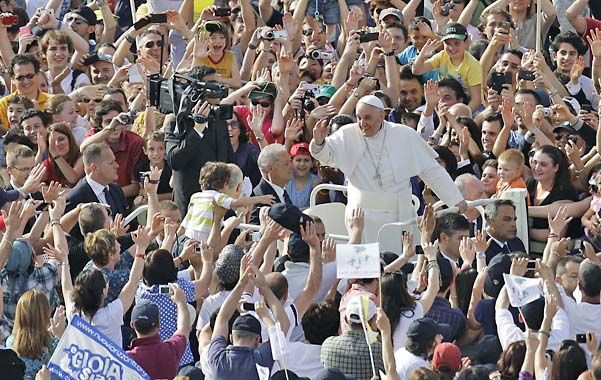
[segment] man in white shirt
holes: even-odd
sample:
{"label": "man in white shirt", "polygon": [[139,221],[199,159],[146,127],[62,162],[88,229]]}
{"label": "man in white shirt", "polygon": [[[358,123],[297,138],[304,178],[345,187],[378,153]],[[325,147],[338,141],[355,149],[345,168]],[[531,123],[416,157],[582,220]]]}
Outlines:
{"label": "man in white shirt", "polygon": [[580,265],[578,276],[578,287],[582,296],[580,303],[568,296],[562,287],[559,288],[565,311],[570,321],[570,339],[576,339],[576,334],[585,334],[590,331],[596,332],[597,337],[601,336],[601,324],[598,322],[601,317],[601,268],[598,264],[586,258]]}
{"label": "man in white shirt", "polygon": [[399,349],[394,353],[398,376],[403,380],[408,380],[414,370],[423,367],[430,367],[427,358],[432,355],[436,346],[441,343],[443,338],[442,331],[442,326],[432,319],[426,317],[415,320],[410,326],[407,331],[407,335],[408,339],[405,347]]}

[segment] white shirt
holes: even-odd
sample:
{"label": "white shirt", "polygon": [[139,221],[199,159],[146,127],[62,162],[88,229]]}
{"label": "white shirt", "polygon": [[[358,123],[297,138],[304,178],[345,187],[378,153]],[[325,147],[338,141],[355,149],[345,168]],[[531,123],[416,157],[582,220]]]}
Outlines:
{"label": "white shirt", "polygon": [[591,103],[592,108],[596,111],[598,108],[599,98],[596,92],[592,79],[586,76],[581,75],[577,84],[574,84],[570,81],[565,85],[570,95],[574,96],[578,94],[582,90],[585,95],[587,100]]}
{"label": "white shirt", "polygon": [[[120,347],[123,345],[122,338],[121,327],[123,324],[123,305],[119,298],[111,302],[106,306],[98,310],[94,315],[90,324],[106,335],[115,343]],[[69,322],[72,320],[73,316],[79,314],[73,308],[67,309],[67,318]],[[83,315],[79,315],[86,320],[86,322],[90,323],[89,318]]]}
{"label": "white shirt", "polygon": [[224,302],[231,291],[221,291],[208,297],[203,301],[199,314],[197,324],[197,330],[201,330],[205,325],[209,323],[211,315],[218,309],[219,309]]}
{"label": "white shirt", "polygon": [[566,294],[564,289],[562,286],[558,286],[562,299],[564,305],[564,309],[570,322],[570,331],[571,339],[575,339],[576,334],[584,334],[590,331],[596,332],[597,337],[601,336],[601,325],[599,321],[601,317],[601,304],[593,304],[585,302],[577,302]]}
{"label": "white shirt", "polygon": [[[503,349],[504,351],[512,343],[518,341],[525,340],[527,336],[527,332],[522,331],[514,322],[513,316],[508,309],[495,309],[495,320],[496,320],[498,336]],[[570,325],[567,314],[563,309],[559,309],[553,320],[548,343],[548,348],[556,351],[564,340],[576,338],[570,336]]]}
{"label": "white shirt", "polygon": [[[69,74],[61,81],[61,86],[64,94],[69,94],[75,89],[82,85],[91,84],[87,74],[83,73],[79,74],[76,79],[73,88],[71,88],[71,84],[73,80],[73,71],[71,70]],[[51,84],[53,79],[49,71],[46,74],[49,85],[49,90],[52,94],[52,88]]]}
{"label": "white shirt", "polygon": [[401,380],[408,380],[412,372],[417,369],[423,367],[429,367],[428,361],[407,351],[403,346],[402,348],[396,350],[394,354],[395,358],[397,373]]}
{"label": "white shirt", "polygon": [[[282,273],[286,278],[288,282],[288,300],[293,301],[298,297],[306,285],[309,272],[309,264],[302,262],[295,262],[289,261],[284,263],[285,269]],[[336,280],[336,264],[334,262],[323,265],[322,273],[322,283],[319,291],[313,299],[314,302],[318,302],[324,299],[328,291]]]}
{"label": "white shirt", "polygon": [[395,329],[394,330],[392,338],[393,347],[395,351],[405,347],[406,343],[408,339],[406,334],[409,326],[412,322],[424,316],[422,302],[417,300],[414,311],[406,311],[402,313]]}
{"label": "white shirt", "polygon": [[106,199],[104,191],[107,186],[105,186],[97,182],[90,177],[91,176],[86,175],[85,178],[87,182],[100,202],[104,204],[109,205],[108,201]]}
{"label": "white shirt", "polygon": [[[305,377],[311,379],[315,379],[325,368],[321,362],[320,357],[321,346],[300,342],[289,342],[286,344],[285,363],[288,370],[293,372],[300,377]],[[274,367],[271,373],[274,373],[280,369],[279,362],[275,362]]]}

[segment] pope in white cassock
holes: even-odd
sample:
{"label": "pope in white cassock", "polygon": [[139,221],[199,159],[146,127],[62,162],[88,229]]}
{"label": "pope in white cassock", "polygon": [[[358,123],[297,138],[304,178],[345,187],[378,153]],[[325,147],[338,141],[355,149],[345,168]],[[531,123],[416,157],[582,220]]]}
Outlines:
{"label": "pope in white cassock", "polygon": [[410,127],[385,121],[385,114],[383,102],[373,95],[363,96],[358,102],[356,110],[357,122],[343,126],[331,136],[327,136],[328,124],[322,121],[315,127],[313,138],[310,144],[310,152],[321,164],[336,167],[344,173],[348,182],[348,199],[346,211],[348,217],[353,208],[361,207],[365,213],[364,243],[376,242],[379,229],[383,224],[406,221],[416,217],[412,202],[410,178],[418,175],[448,207],[458,206],[462,213],[467,209],[467,205],[453,181],[444,168],[436,162],[437,154],[423,139],[417,132]]}

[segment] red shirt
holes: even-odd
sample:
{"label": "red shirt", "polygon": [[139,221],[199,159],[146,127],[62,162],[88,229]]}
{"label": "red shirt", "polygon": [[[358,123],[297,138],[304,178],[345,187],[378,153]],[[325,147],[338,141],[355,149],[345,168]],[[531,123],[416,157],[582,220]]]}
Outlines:
{"label": "red shirt", "polygon": [[[116,148],[110,147],[115,155],[115,159],[119,166],[118,173],[117,184],[122,187],[129,185],[133,182],[138,182],[135,179],[135,167],[144,155],[143,151],[144,141],[140,136],[133,132],[126,129],[122,130],[119,142]],[[94,129],[90,129],[84,139],[95,134],[96,133]]]}
{"label": "red shirt", "polygon": [[[251,114],[249,107],[245,105],[234,106],[234,110],[238,117],[239,122],[243,124],[246,128],[248,135],[250,139],[253,144],[258,145],[256,138],[249,125],[247,119]],[[272,144],[276,142],[283,144],[283,140],[284,138],[283,134],[278,136],[274,136],[271,130],[272,126],[272,116],[267,115],[264,120],[262,127],[262,131],[266,140],[268,144]]]}
{"label": "red shirt", "polygon": [[149,337],[133,339],[131,343],[131,350],[127,351],[127,354],[144,369],[151,379],[171,379],[175,378],[178,372],[180,359],[182,358],[187,344],[187,336],[180,334],[175,334],[170,338],[162,342],[158,333],[156,335]]}

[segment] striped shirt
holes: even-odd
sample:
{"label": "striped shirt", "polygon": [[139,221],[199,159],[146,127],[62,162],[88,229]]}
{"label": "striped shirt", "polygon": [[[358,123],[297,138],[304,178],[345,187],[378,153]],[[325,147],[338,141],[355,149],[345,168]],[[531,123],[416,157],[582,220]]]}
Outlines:
{"label": "striped shirt", "polygon": [[214,210],[213,201],[218,205],[226,209],[230,209],[233,198],[225,194],[213,190],[209,190],[192,194],[187,213],[181,225],[185,228],[185,235],[191,239],[198,241],[207,241],[214,220],[213,215]]}

